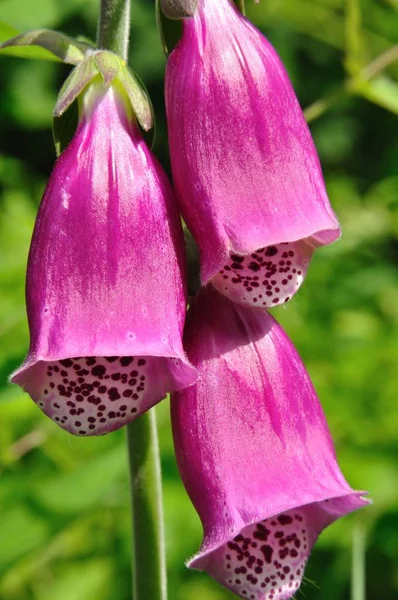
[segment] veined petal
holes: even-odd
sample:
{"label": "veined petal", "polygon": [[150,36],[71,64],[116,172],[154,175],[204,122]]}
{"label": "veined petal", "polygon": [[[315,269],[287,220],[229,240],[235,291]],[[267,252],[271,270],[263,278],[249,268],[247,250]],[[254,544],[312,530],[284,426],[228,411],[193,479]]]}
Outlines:
{"label": "veined petal", "polygon": [[[175,190],[186,222],[200,248],[203,284],[211,280],[219,291],[232,299],[264,308],[284,302],[296,292],[300,285],[315,247],[332,242],[340,236],[339,225],[329,203],[315,147],[287,74],[273,47],[236,8],[232,0],[200,0],[196,16],[184,20],[183,37],[168,59],[165,88],[171,158]],[[253,254],[276,247],[282,254],[287,243],[299,259],[303,276],[258,304],[253,301],[254,296],[241,293],[239,282],[225,284],[221,271],[231,264],[236,254],[249,263]],[[304,242],[307,248],[304,266],[300,252]]]}
{"label": "veined petal", "polygon": [[[63,427],[73,433],[97,434],[112,430],[127,422],[163,398],[166,393],[191,384],[196,378],[195,371],[185,357],[181,339],[186,307],[184,259],[182,231],[171,188],[163,171],[141,137],[137,126],[128,113],[124,100],[114,87],[90,90],[81,122],[74,138],[56,164],[41,203],[30,250],[27,279],[27,306],[32,345],[26,361],[11,379],[21,385],[43,409]],[[131,383],[140,360],[146,364],[137,370],[145,383]],[[102,379],[92,372],[106,369]]]}
{"label": "veined petal", "polygon": [[242,598],[285,600],[298,590],[309,553],[320,532],[336,519],[366,504],[361,492],[353,491],[345,480],[338,466],[323,411],[305,369],[290,340],[271,316],[230,302],[208,285],[196,298],[188,316],[185,337],[187,355],[200,374],[197,384],[172,396],[172,423],[178,466],[187,491],[202,521],[205,537],[198,553],[189,563],[190,567],[205,571]]}

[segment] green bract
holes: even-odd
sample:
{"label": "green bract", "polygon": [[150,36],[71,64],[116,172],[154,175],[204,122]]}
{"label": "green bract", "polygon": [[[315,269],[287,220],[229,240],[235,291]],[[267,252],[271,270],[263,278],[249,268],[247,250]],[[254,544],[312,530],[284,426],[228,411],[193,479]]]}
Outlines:
{"label": "green bract", "polygon": [[58,156],[64,150],[73,136],[77,124],[78,110],[76,101],[85,88],[97,77],[101,76],[106,87],[112,84],[120,85],[125,93],[138,122],[144,131],[150,130],[153,126],[153,116],[151,103],[145,90],[123,59],[109,51],[100,50],[89,52],[86,57],[70,74],[61,89],[53,113],[53,136]]}
{"label": "green bract", "polygon": [[114,53],[103,50],[97,50],[89,53],[83,61],[74,69],[65,82],[60,91],[54,111],[54,117],[61,117],[87,85],[97,76],[101,75],[106,86],[112,83],[119,83],[124,89],[139,123],[146,132],[153,126],[152,110],[149,99],[146,92],[142,87],[135,76],[124,61]]}
{"label": "green bract", "polygon": [[[18,35],[0,44],[0,50],[8,51],[23,47],[36,46],[43,48],[62,61],[68,64],[77,65],[83,60],[87,51],[94,48],[89,43],[76,40],[59,32],[45,29],[31,31]],[[29,53],[25,56],[29,59]]]}

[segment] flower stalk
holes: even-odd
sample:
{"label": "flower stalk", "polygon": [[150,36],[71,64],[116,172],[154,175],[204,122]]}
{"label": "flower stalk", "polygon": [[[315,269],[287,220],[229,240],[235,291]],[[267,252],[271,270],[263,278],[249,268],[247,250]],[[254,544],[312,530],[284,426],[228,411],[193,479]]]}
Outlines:
{"label": "flower stalk", "polygon": [[153,409],[127,426],[128,450],[129,455],[131,490],[133,530],[133,600],[166,600],[167,594],[164,536],[160,463],[155,409]]}
{"label": "flower stalk", "polygon": [[101,0],[100,5],[100,15],[98,24],[97,41],[97,46],[102,49],[110,50],[120,55],[123,59],[127,59],[129,39],[130,19],[130,0]]}
{"label": "flower stalk", "polygon": [[[155,410],[152,410],[127,426],[127,435],[131,490],[133,537],[133,600],[166,600],[167,591],[163,523],[162,496],[160,461]],[[113,51],[126,60],[128,53],[130,18],[130,0],[101,0],[100,15],[98,26],[97,47]]]}

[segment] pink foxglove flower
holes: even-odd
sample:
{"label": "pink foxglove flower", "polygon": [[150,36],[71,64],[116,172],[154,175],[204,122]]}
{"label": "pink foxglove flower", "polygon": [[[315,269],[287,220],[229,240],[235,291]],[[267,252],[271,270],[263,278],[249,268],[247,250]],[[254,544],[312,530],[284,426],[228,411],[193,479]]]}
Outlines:
{"label": "pink foxglove flower", "polygon": [[235,301],[264,308],[278,305],[289,300],[301,285],[314,249],[337,239],[340,234],[339,225],[329,203],[316,150],[288,76],[273,47],[238,10],[232,0],[199,0],[198,10],[193,18],[184,19],[182,38],[168,59],[166,78],[166,103],[173,177],[177,196],[185,220],[200,248],[202,283],[211,281],[218,290]]}
{"label": "pink foxglove flower", "polygon": [[271,316],[230,302],[209,286],[197,297],[188,315],[185,340],[188,356],[199,373],[198,384],[172,395],[172,422],[178,466],[188,493],[202,521],[204,538],[201,548],[187,566],[205,571],[240,597],[258,600],[286,600],[298,590],[310,551],[320,532],[338,518],[366,504],[360,492],[353,491],[346,482],[337,464],[332,442],[321,406],[300,358],[284,332]]}
{"label": "pink foxglove flower", "polygon": [[184,284],[184,253],[181,227],[171,188],[162,169],[144,142],[121,90],[94,83],[83,97],[83,106],[80,124],[72,142],[56,163],[40,207],[30,251],[27,278],[27,307],[32,344],[25,362],[12,377],[12,381],[22,386],[47,415],[69,432],[80,435],[97,435],[114,430],[138,416],[163,398],[167,392],[186,387],[196,379],[195,371],[184,356],[181,339],[186,307]]}

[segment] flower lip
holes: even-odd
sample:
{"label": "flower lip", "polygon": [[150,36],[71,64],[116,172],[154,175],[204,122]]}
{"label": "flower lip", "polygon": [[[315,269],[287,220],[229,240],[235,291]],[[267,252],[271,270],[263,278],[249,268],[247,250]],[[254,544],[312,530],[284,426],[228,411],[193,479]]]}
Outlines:
{"label": "flower lip", "polygon": [[[187,567],[199,570],[207,570],[210,561],[213,555],[237,536],[240,535],[245,528],[261,523],[265,520],[272,520],[283,514],[305,510],[314,509],[315,513],[314,525],[320,528],[320,523],[324,523],[322,528],[326,527],[343,514],[347,514],[371,503],[370,499],[366,498],[368,492],[364,491],[354,491],[349,489],[344,493],[331,497],[326,498],[293,507],[288,504],[276,514],[274,513],[263,517],[259,516],[249,520],[243,524],[232,527],[230,531],[222,537],[205,536],[200,549],[197,554],[187,561]],[[346,505],[344,510],[342,505]]]}
{"label": "flower lip", "polygon": [[[305,566],[313,545],[322,529],[340,516],[363,506],[368,502],[360,498],[361,492],[355,492],[343,497],[331,498],[315,503],[292,508],[260,520],[256,520],[233,532],[229,537],[212,548],[204,547],[186,564],[190,568],[205,571],[220,583],[242,597],[260,600],[284,600],[291,597],[297,590],[301,583]],[[342,512],[342,503],[346,504]]]}
{"label": "flower lip", "polygon": [[176,391],[192,384],[192,373],[189,365],[184,364],[184,358],[145,356],[113,356],[101,357],[90,356],[68,358],[55,361],[39,361],[28,367],[24,366],[12,376],[11,381],[20,385],[27,391],[43,412],[65,430],[76,435],[101,435],[119,428],[140,415],[165,397],[168,391]]}
{"label": "flower lip", "polygon": [[287,302],[297,292],[304,280],[314,249],[312,245],[303,241],[293,243],[284,243],[259,249],[249,255],[243,256],[232,253],[227,263],[212,280],[212,283],[220,293],[227,295],[231,300],[247,305],[264,309],[273,307]]}

